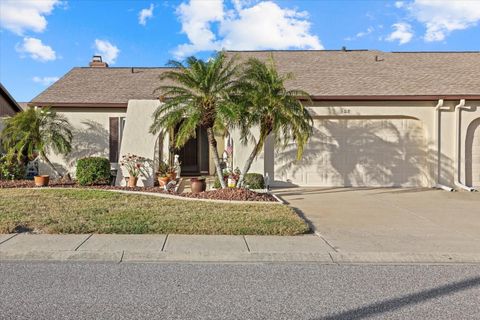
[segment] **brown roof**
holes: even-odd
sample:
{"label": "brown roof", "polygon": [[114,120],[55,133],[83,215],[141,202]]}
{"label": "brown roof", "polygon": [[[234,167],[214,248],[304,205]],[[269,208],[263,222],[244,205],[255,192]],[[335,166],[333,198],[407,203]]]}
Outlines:
{"label": "brown roof", "polygon": [[[252,56],[266,60],[272,53],[280,72],[292,72],[296,78],[288,83],[288,87],[305,90],[317,99],[379,99],[413,99],[432,100],[440,98],[480,98],[480,52],[388,52],[360,50],[354,51],[228,51],[228,55],[239,55],[242,60]],[[152,92],[160,84],[159,75],[169,68],[134,68],[132,73],[132,68],[74,68],[63,77],[32,100],[32,103],[65,104],[126,104],[129,99],[156,99],[159,95]]]}
{"label": "brown roof", "polygon": [[154,90],[160,85],[159,77],[164,71],[172,69],[166,68],[102,68],[78,67],[72,69],[60,79],[53,84],[33,99],[30,104],[51,105],[72,105],[95,104],[110,106],[114,106],[120,104],[125,104],[132,99],[156,99],[159,95],[158,93],[154,94]]}

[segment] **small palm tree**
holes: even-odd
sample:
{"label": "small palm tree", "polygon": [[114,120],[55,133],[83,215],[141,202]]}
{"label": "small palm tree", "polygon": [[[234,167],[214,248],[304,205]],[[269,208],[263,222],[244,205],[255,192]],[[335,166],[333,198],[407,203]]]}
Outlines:
{"label": "small palm tree", "polygon": [[227,59],[224,53],[220,52],[212,58],[206,61],[192,57],[187,58],[185,63],[170,60],[169,65],[176,68],[161,75],[161,80],[168,80],[173,84],[160,86],[157,90],[161,91],[165,102],[153,113],[153,122],[150,128],[151,134],[170,132],[179,127],[174,139],[174,146],[178,148],[184,145],[190,138],[195,136],[196,129],[200,127],[206,130],[208,140],[216,169],[222,188],[226,187],[223,179],[215,132],[219,130],[226,130],[226,124],[236,117],[234,115],[236,110],[230,98],[237,90],[238,81],[236,79],[238,65],[235,64],[234,59]]}
{"label": "small palm tree", "polygon": [[32,159],[38,156],[62,179],[63,176],[47,157],[49,151],[64,155],[68,154],[72,148],[71,144],[72,138],[72,129],[70,124],[66,118],[56,113],[49,108],[32,108],[21,112],[6,120],[5,127],[2,132],[0,138],[5,149],[10,159],[17,157],[17,161],[22,161],[24,157]]}
{"label": "small palm tree", "polygon": [[300,99],[310,101],[310,95],[303,90],[286,90],[285,82],[293,78],[293,74],[280,75],[277,70],[272,56],[266,63],[253,57],[247,61],[243,73],[244,78],[238,105],[243,106],[238,124],[240,128],[243,142],[247,143],[252,137],[251,128],[259,128],[259,134],[256,140],[255,145],[246,162],[239,178],[238,184],[242,186],[245,175],[249,170],[253,161],[263,148],[266,138],[272,134],[275,138],[276,145],[283,147],[293,140],[297,146],[297,160],[301,159],[304,147],[312,133],[313,119]]}

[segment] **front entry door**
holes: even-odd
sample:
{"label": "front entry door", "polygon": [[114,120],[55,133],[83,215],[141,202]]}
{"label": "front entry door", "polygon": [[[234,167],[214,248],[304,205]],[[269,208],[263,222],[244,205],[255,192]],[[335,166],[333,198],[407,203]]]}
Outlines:
{"label": "front entry door", "polygon": [[208,141],[205,129],[197,128],[196,137],[190,139],[183,147],[175,151],[179,155],[179,159],[181,163],[182,175],[195,175],[208,174],[209,169],[209,165],[208,161],[209,157],[208,146]]}

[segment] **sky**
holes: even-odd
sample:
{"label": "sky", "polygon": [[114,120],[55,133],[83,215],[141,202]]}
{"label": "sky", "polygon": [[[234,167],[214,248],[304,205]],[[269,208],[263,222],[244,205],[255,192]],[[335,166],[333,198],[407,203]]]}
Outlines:
{"label": "sky", "polygon": [[457,1],[453,0],[362,1],[242,0],[186,0],[182,1],[102,0],[0,0],[0,81],[18,102],[29,101],[74,67],[87,66],[94,54],[100,54],[111,67],[152,66],[165,66],[170,59],[181,60],[191,55],[207,59],[216,50],[246,50],[291,49],[314,50],[364,49],[390,51],[480,51],[480,0]]}

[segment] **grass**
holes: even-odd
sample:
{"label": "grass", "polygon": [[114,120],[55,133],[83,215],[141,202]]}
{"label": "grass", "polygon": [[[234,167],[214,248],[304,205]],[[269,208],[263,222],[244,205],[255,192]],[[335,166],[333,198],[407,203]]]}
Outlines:
{"label": "grass", "polygon": [[5,189],[0,191],[0,233],[10,233],[22,230],[33,230],[45,233],[79,233],[159,234],[174,233],[181,234],[294,235],[308,232],[308,226],[292,209],[283,205],[253,204],[228,204],[168,199],[145,195],[124,194],[97,190],[72,189],[60,190]]}

